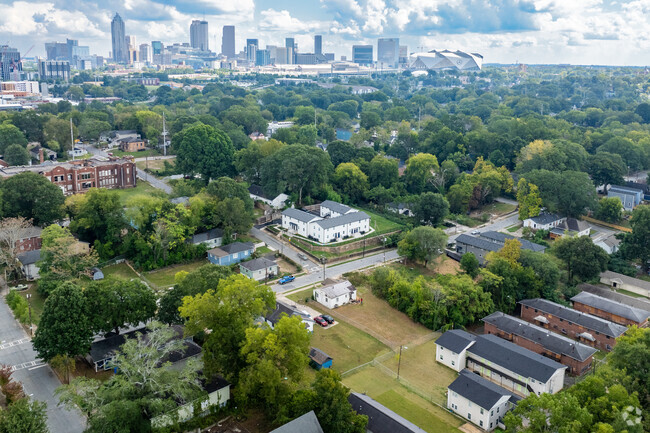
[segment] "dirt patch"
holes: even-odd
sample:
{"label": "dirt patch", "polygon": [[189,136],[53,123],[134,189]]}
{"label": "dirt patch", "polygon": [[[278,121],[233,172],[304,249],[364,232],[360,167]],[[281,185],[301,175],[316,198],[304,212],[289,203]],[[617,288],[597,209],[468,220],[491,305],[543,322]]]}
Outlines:
{"label": "dirt patch", "polygon": [[446,256],[441,256],[436,260],[435,269],[436,273],[445,275],[449,274],[454,275],[458,274],[460,271],[460,263]]}

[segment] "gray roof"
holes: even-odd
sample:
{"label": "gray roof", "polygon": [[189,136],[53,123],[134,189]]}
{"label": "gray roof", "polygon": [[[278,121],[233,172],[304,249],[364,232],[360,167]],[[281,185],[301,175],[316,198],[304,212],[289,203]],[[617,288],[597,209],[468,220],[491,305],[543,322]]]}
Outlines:
{"label": "gray roof", "polygon": [[371,433],[426,433],[424,430],[384,406],[366,395],[353,392],[351,392],[348,398],[353,410],[360,414],[368,416],[367,432]]}
{"label": "gray roof", "polygon": [[272,200],[272,198],[269,198],[264,192],[261,186],[253,184],[248,189],[249,193],[253,195],[261,197],[267,199]]}
{"label": "gray roof", "polygon": [[615,315],[641,323],[646,321],[650,316],[650,312],[614,301],[588,292],[584,292],[584,291],[570,299],[573,303],[578,302],[597,309],[602,310]]}
{"label": "gray roof", "polygon": [[345,214],[351,210],[353,210],[352,208],[348,206],[334,201],[329,200],[325,200],[327,201],[323,201],[320,205],[322,207],[320,208],[325,207],[333,211],[341,214]]}
{"label": "gray roof", "polygon": [[343,215],[331,218],[327,218],[315,222],[323,229],[327,229],[363,220],[371,218],[364,212],[358,211],[360,212],[353,212]]}
{"label": "gray roof", "polygon": [[40,237],[43,230],[42,228],[35,226],[32,226],[21,229],[21,238],[23,239],[27,239],[35,237]]}
{"label": "gray roof", "polygon": [[610,185],[609,191],[621,192],[628,193],[639,194],[637,193],[643,194],[643,190],[642,189],[634,188],[626,186],[614,185]]}
{"label": "gray roof", "polygon": [[483,358],[495,364],[526,378],[532,378],[541,382],[546,383],[558,369],[566,369],[566,366],[522,347],[493,335],[488,334],[476,337],[476,341],[471,347],[468,352],[472,354]]}
{"label": "gray roof", "polygon": [[271,433],[324,433],[313,410],[270,432]]}
{"label": "gray roof", "polygon": [[320,217],[305,211],[300,210],[293,208],[288,208],[282,212],[282,215],[295,219],[299,221],[307,223],[312,221],[315,219],[319,219]]}
{"label": "gray roof", "polygon": [[303,320],[311,320],[308,314],[300,311],[293,307],[281,301],[276,301],[276,305],[274,310],[269,313],[265,317],[265,319],[275,325],[280,319],[282,317],[285,315],[289,317],[296,316],[300,317]]}
{"label": "gray roof", "polygon": [[220,249],[229,254],[237,253],[249,250],[254,250],[254,244],[250,242],[233,242],[233,243],[221,246]]}
{"label": "gray roof", "polygon": [[466,349],[476,340],[476,336],[472,335],[465,331],[461,330],[449,330],[442,334],[435,342],[436,344],[449,350],[455,353],[459,353]]}
{"label": "gray roof", "polygon": [[563,306],[541,298],[535,298],[518,301],[522,305],[537,309],[544,312],[582,326],[587,329],[598,332],[611,337],[616,338],[623,334],[627,329],[627,327],[613,323],[604,319]]}
{"label": "gray roof", "polygon": [[517,400],[521,399],[511,392],[499,386],[475,373],[464,368],[456,379],[448,387],[449,390],[453,391],[484,409],[489,411],[506,395],[510,399]]}
{"label": "gray roof", "polygon": [[240,263],[239,266],[251,271],[255,271],[269,268],[270,267],[277,266],[276,262],[263,257],[261,257],[252,260]]}
{"label": "gray roof", "polygon": [[643,280],[635,278],[622,274],[610,271],[605,271],[600,274],[600,278],[606,277],[604,278],[611,279],[618,279],[624,283],[630,285],[645,289],[650,291],[650,282]]}
{"label": "gray roof", "polygon": [[561,335],[548,330],[515,317],[507,315],[501,312],[496,312],[482,319],[482,320],[495,326],[506,333],[515,335],[540,345],[551,352],[564,355],[582,362],[590,358],[597,350],[589,346],[575,341]]}
{"label": "gray roof", "polygon": [[206,232],[198,233],[192,236],[191,241],[193,244],[197,244],[209,241],[214,239],[218,239],[223,237],[223,230],[218,228],[210,230]]}
{"label": "gray roof", "polygon": [[613,300],[617,302],[650,312],[650,300],[646,300],[641,298],[630,296],[614,291],[608,287],[602,286],[597,286],[584,283],[577,286],[581,291],[592,293],[601,297]]}
{"label": "gray roof", "polygon": [[530,219],[537,224],[542,225],[550,224],[551,223],[559,220],[563,218],[560,215],[548,213],[542,213],[539,215],[534,217],[528,218]]}
{"label": "gray roof", "polygon": [[500,250],[504,246],[489,240],[464,234],[460,234],[456,239],[456,244],[464,244],[478,248],[483,250],[496,252]]}
{"label": "gray roof", "polygon": [[317,348],[311,347],[309,353],[309,358],[315,362],[321,365],[325,363],[329,360],[332,360],[333,358],[324,352]]}
{"label": "gray roof", "polygon": [[19,254],[17,257],[20,262],[24,265],[28,265],[36,263],[40,258],[40,251],[42,250],[32,250],[34,251],[30,251],[23,253]]}
{"label": "gray roof", "polygon": [[343,281],[331,285],[316,289],[321,291],[329,298],[335,298],[349,293],[357,289],[348,281]]}
{"label": "gray roof", "polygon": [[504,245],[506,240],[513,239],[517,239],[520,243],[522,249],[531,250],[537,252],[542,252],[546,250],[546,247],[530,241],[507,234],[495,231],[488,231],[480,233],[480,237],[488,239],[499,242]]}

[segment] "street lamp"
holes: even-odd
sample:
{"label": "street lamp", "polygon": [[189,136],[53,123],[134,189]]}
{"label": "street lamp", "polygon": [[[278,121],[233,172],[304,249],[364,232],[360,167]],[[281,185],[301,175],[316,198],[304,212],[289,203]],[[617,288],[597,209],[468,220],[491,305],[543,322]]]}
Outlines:
{"label": "street lamp", "polygon": [[320,261],[323,267],[323,281],[325,281],[326,267],[326,261],[327,261],[326,257],[322,257],[321,256]]}
{"label": "street lamp", "polygon": [[386,243],[387,239],[385,236],[382,240],[384,249],[383,252],[383,261],[385,264],[386,260]]}
{"label": "street lamp", "polygon": [[31,311],[31,303],[30,299],[32,295],[30,294],[26,294],[26,298],[28,302],[29,319],[30,327],[30,336],[33,336],[32,316]]}

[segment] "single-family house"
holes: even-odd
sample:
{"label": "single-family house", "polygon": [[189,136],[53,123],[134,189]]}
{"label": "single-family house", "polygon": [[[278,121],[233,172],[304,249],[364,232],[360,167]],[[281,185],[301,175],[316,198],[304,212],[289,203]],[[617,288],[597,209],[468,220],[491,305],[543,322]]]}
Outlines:
{"label": "single-family house", "polygon": [[328,200],[322,203],[318,215],[298,209],[287,209],[282,212],[282,227],[301,236],[314,239],[321,243],[335,242],[352,237],[362,236],[370,231],[370,218],[366,213],[342,204]]}
{"label": "single-family house", "polygon": [[462,417],[486,431],[492,431],[501,423],[504,415],[519,401],[520,397],[500,386],[467,369],[463,369],[455,380],[448,386],[447,399],[447,408]]}
{"label": "single-family house", "polygon": [[348,280],[314,289],[313,294],[315,300],[327,308],[332,309],[347,304],[356,298],[356,289]]}
{"label": "single-family house", "polygon": [[643,191],[643,199],[646,200],[650,200],[650,186],[646,183],[637,182],[631,181],[627,181],[624,186],[631,188],[638,189]]}
{"label": "single-family house", "polygon": [[323,368],[331,368],[333,362],[333,358],[328,355],[324,352],[317,348],[311,347],[309,353],[310,365],[317,370],[321,370]]}
{"label": "single-family house", "polygon": [[351,405],[353,410],[359,414],[364,415],[368,417],[368,423],[366,427],[367,433],[426,433],[424,430],[384,406],[367,395],[353,392],[348,395],[348,400]]}
{"label": "single-family house", "polygon": [[400,215],[404,215],[410,217],[414,215],[411,209],[412,205],[405,203],[401,202],[397,203],[395,202],[391,202],[386,205],[386,210]]}
{"label": "single-family house", "polygon": [[250,279],[258,281],[262,281],[270,279],[279,273],[279,269],[278,264],[273,260],[263,257],[239,263],[240,273]]}
{"label": "single-family house", "polygon": [[67,152],[70,157],[77,158],[87,155],[88,153],[85,149],[77,147],[75,147],[71,150],[67,151]]}
{"label": "single-family house", "polygon": [[542,253],[546,250],[545,246],[520,238],[518,238],[512,235],[499,232],[495,231],[486,231],[484,232],[480,232],[478,236],[483,239],[486,239],[497,244],[501,246],[505,245],[506,240],[515,239],[521,244],[521,249],[530,250],[536,252],[542,252]]}
{"label": "single-family house", "polygon": [[210,262],[217,265],[226,266],[238,263],[250,257],[253,253],[255,249],[254,244],[250,242],[235,242],[208,250],[207,255]]}
{"label": "single-family house", "polygon": [[441,363],[450,367],[459,372],[466,368],[476,373],[508,390],[525,397],[532,393],[536,394],[547,393],[555,394],[563,388],[566,366],[539,354],[493,335],[487,334],[476,336],[461,330],[454,330],[446,332],[436,340],[436,360]]}
{"label": "single-family house", "polygon": [[135,152],[142,151],[146,149],[146,145],[145,140],[140,138],[130,137],[120,140],[119,149],[124,152]]}
{"label": "single-family house", "polygon": [[618,240],[614,234],[593,243],[603,249],[607,254],[612,254],[616,253],[619,249],[621,241],[619,238]]}
{"label": "single-family house", "polygon": [[293,317],[295,316],[300,318],[305,327],[309,332],[313,332],[314,321],[311,317],[309,313],[299,310],[295,307],[281,301],[276,301],[276,305],[274,310],[270,312],[264,317],[264,321],[273,329],[277,322],[284,316]]}
{"label": "single-family house", "polygon": [[565,220],[566,218],[556,214],[548,213],[544,212],[539,215],[534,217],[528,218],[523,221],[523,227],[527,227],[536,230],[550,230],[558,226],[561,222]]}
{"label": "single-family house", "polygon": [[516,317],[510,316],[501,312],[496,312],[482,319],[484,323],[484,333],[495,335],[541,355],[545,356],[569,367],[570,374],[580,375],[589,370],[593,360],[593,355],[598,351],[594,348],[580,343],[546,329],[530,323]]}
{"label": "single-family house", "polygon": [[250,134],[249,133],[249,138],[253,141],[260,140],[264,140],[266,139],[265,135],[259,132],[254,132]]}
{"label": "single-family house", "polygon": [[46,148],[39,146],[41,145],[37,145],[29,148],[30,156],[41,164],[46,161],[56,161],[57,157],[56,152]]}
{"label": "single-family house", "polygon": [[188,241],[195,245],[204,244],[208,248],[213,248],[221,246],[223,242],[223,229],[215,228],[210,230],[192,235]]}
{"label": "single-family house", "polygon": [[312,410],[278,428],[271,431],[270,433],[324,433],[322,428],[313,410]]}
{"label": "single-family house", "polygon": [[590,235],[591,227],[587,222],[573,218],[566,218],[559,224],[555,227],[551,229],[549,235],[552,239],[556,239],[566,235],[573,237],[588,236]]}
{"label": "single-family house", "polygon": [[615,323],[625,326],[630,326],[647,327],[650,316],[650,312],[642,309],[623,304],[619,302],[590,293],[583,291],[571,298],[574,309],[597,316]]}
{"label": "single-family house", "polygon": [[476,236],[461,234],[456,239],[456,252],[461,255],[468,253],[473,253],[476,257],[481,265],[483,265],[486,257],[489,252],[495,252],[501,250],[505,244],[505,241],[509,239],[516,239],[521,243],[521,248],[537,252],[544,252],[546,247],[532,242],[509,235],[493,231],[488,231]]}
{"label": "single-family house", "polygon": [[626,275],[610,271],[605,271],[600,274],[600,282],[609,286],[616,290],[621,289],[650,298],[650,282],[631,277]]}
{"label": "single-family house", "polygon": [[16,241],[14,247],[15,251],[20,252],[26,252],[36,250],[40,250],[42,245],[42,241],[41,237],[42,229],[39,227],[34,226],[30,226],[22,229],[19,229],[20,231],[19,237]]}
{"label": "single-family house", "polygon": [[643,199],[644,195],[644,191],[641,189],[624,186],[615,185],[611,185],[609,189],[607,194],[609,198],[614,197],[618,198],[621,202],[624,210],[628,211],[632,211],[635,207],[639,205]]}
{"label": "single-family house", "polygon": [[110,147],[114,147],[118,145],[122,141],[128,139],[140,139],[141,137],[136,130],[118,130],[114,131],[110,131],[100,134],[100,141],[104,141],[108,142]]}
{"label": "single-family house", "polygon": [[251,185],[248,189],[250,197],[255,201],[260,201],[267,204],[275,209],[280,209],[284,207],[286,202],[289,198],[288,194],[281,193],[274,197],[269,196],[265,194],[261,186],[257,185]]}
{"label": "single-family house", "polygon": [[18,254],[17,258],[21,265],[21,269],[23,274],[27,280],[34,280],[39,278],[39,269],[36,264],[40,259],[40,249],[36,250],[33,250]]}
{"label": "single-family house", "polygon": [[577,288],[581,291],[592,293],[601,297],[613,300],[622,304],[644,310],[650,312],[650,300],[624,294],[607,287],[583,283],[578,285]]}
{"label": "single-family house", "polygon": [[562,334],[603,351],[611,351],[616,343],[616,339],[627,331],[627,327],[612,322],[593,315],[589,314],[540,298],[520,300],[522,319],[557,333]]}

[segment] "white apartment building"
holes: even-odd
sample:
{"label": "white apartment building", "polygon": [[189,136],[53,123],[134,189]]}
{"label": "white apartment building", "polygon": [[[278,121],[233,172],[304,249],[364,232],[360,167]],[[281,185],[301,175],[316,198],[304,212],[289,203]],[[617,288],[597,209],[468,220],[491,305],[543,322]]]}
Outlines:
{"label": "white apartment building", "polygon": [[321,204],[319,216],[317,215],[297,209],[286,209],[282,214],[282,227],[304,237],[312,238],[321,243],[326,243],[340,241],[344,239],[362,236],[370,231],[370,217],[365,213],[342,204],[330,201],[326,201]]}

